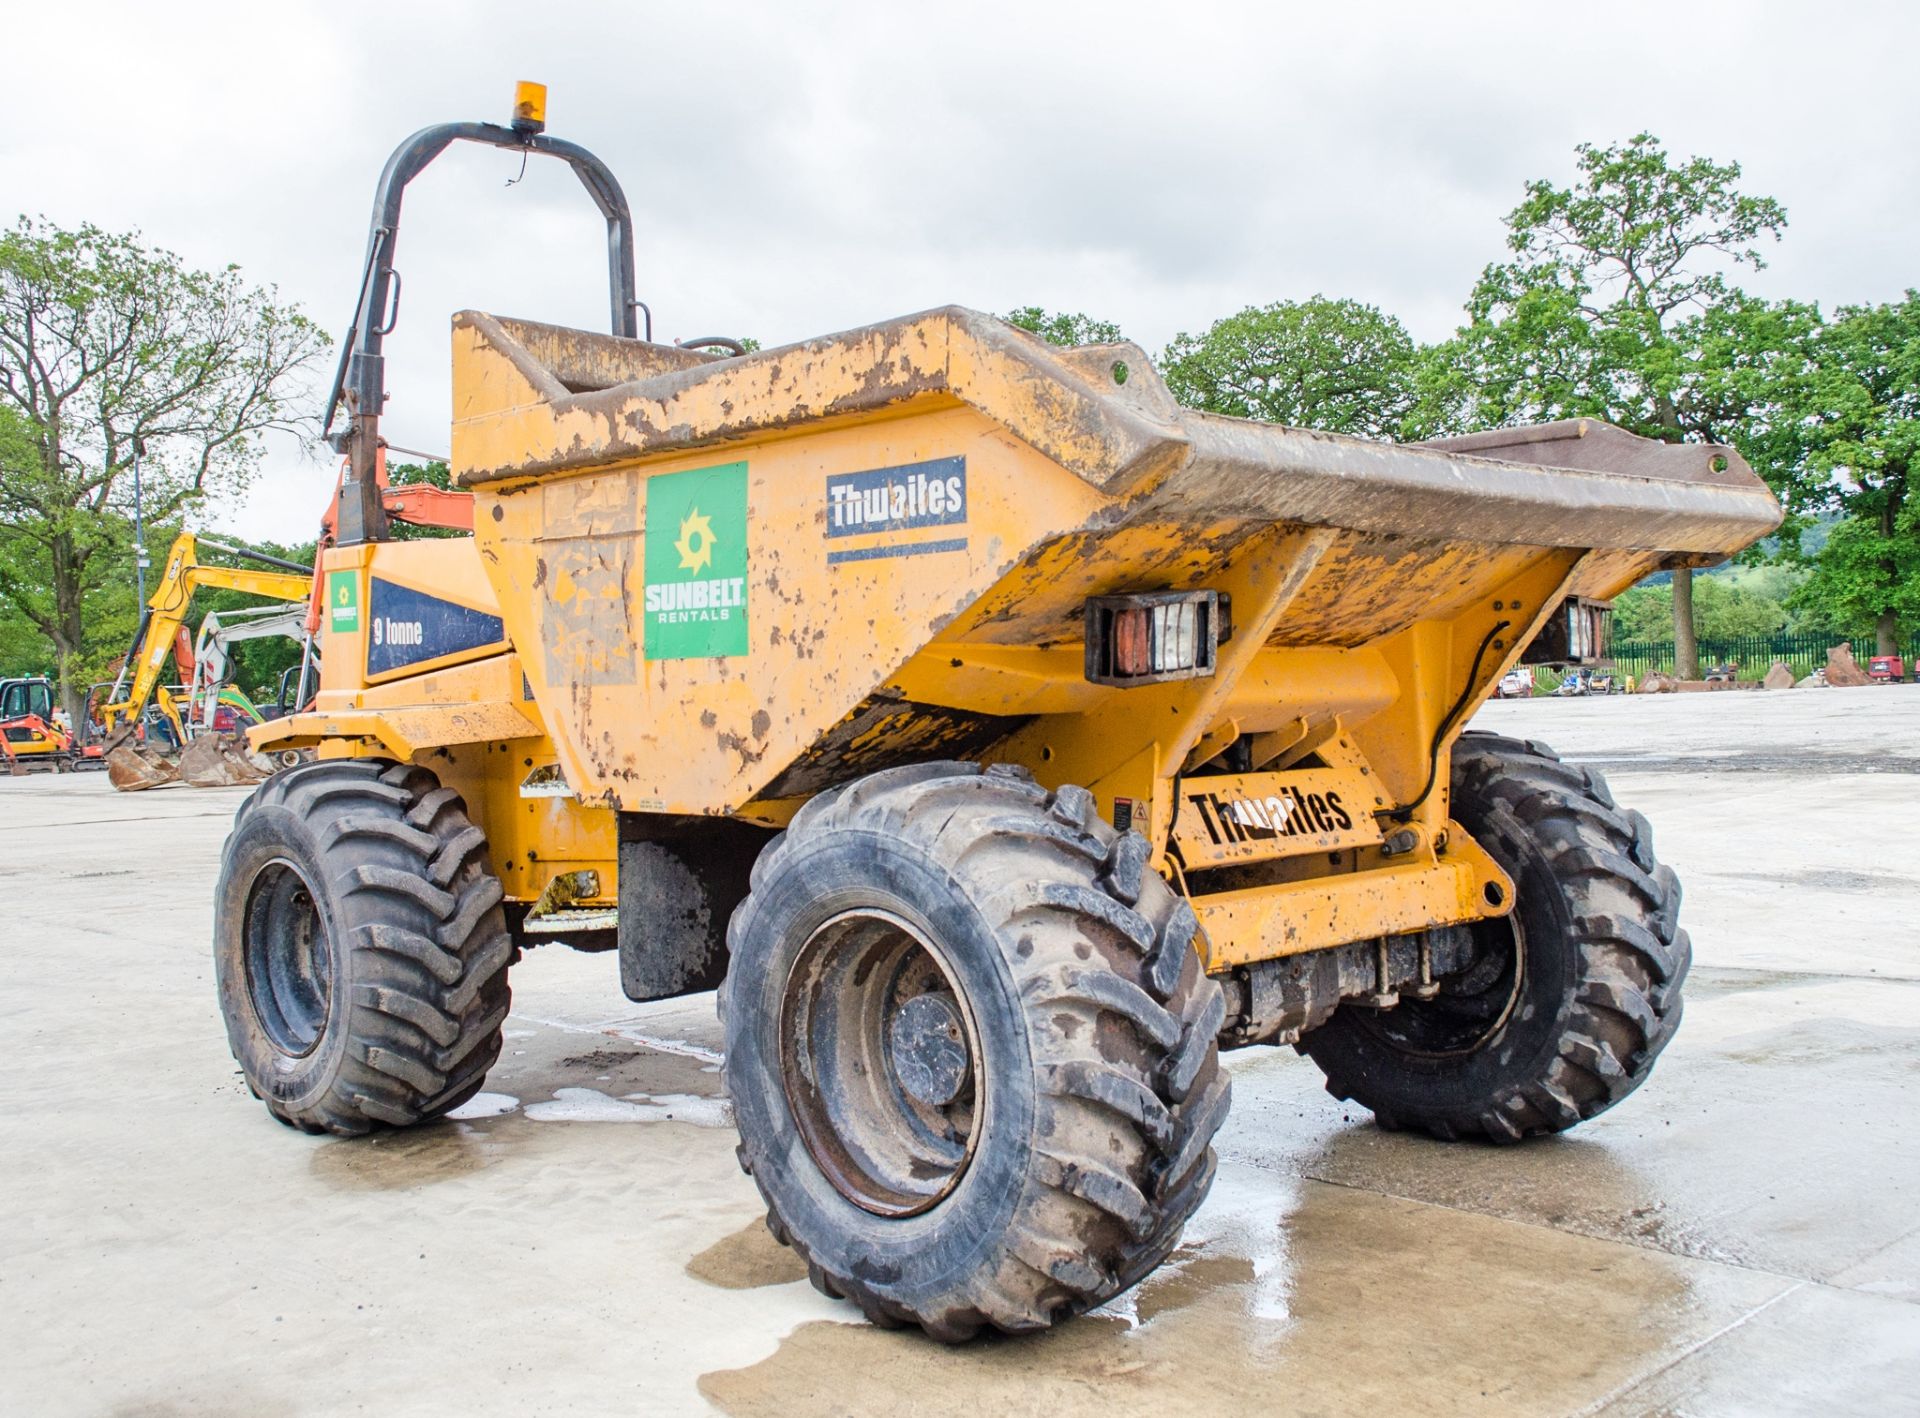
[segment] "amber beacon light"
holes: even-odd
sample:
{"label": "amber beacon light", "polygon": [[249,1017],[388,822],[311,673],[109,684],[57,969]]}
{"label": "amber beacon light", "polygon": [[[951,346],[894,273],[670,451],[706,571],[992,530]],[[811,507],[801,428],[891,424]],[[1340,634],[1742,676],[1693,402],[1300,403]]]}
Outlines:
{"label": "amber beacon light", "polygon": [[543,132],[546,125],[547,90],[545,84],[529,81],[519,81],[516,85],[513,120],[511,126],[517,132],[531,134]]}

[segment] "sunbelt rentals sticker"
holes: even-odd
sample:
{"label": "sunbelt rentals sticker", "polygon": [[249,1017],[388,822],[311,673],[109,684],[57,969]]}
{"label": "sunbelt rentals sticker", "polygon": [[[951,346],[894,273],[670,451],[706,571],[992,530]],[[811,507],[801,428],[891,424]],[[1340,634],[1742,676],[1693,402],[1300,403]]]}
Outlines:
{"label": "sunbelt rentals sticker", "polygon": [[357,570],[329,571],[327,581],[327,600],[330,614],[329,629],[336,633],[358,632],[360,625],[359,602],[359,574]]}
{"label": "sunbelt rentals sticker", "polygon": [[747,464],[734,464],[652,477],[646,484],[643,651],[647,660],[737,656],[748,653],[747,588]]}

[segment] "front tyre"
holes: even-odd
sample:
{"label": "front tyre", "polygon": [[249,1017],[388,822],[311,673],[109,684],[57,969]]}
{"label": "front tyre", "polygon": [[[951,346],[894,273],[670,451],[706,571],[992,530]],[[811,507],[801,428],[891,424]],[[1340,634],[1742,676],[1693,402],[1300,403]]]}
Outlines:
{"label": "front tyre", "polygon": [[1223,998],[1200,968],[1193,912],[1147,866],[1146,840],[1108,828],[1082,788],[1041,789],[1021,770],[939,762],[885,771],[809,802],[755,864],[751,892],[730,923],[731,966],[720,996],[727,1037],[725,1075],[741,1133],[740,1159],[768,1203],[770,1230],[802,1256],[822,1292],[851,1299],[877,1324],[918,1324],[936,1339],[958,1342],[982,1328],[1035,1331],[1103,1302],[1137,1282],[1164,1259],[1212,1181],[1211,1139],[1226,1114],[1229,1084],[1215,1057]]}
{"label": "front tyre", "polygon": [[485,837],[468,819],[459,796],[422,767],[366,760],[330,760],[285,770],[268,780],[243,804],[223,852],[215,921],[215,977],[232,1052],[254,1092],[278,1120],[305,1131],[352,1135],[437,1117],[476,1093],[498,1053],[509,1002],[507,970],[514,952],[500,907],[503,890],[487,864]]}
{"label": "front tyre", "polygon": [[1298,1045],[1325,1073],[1329,1092],[1369,1108],[1382,1126],[1503,1142],[1564,1130],[1609,1108],[1640,1085],[1679,1025],[1691,943],[1677,922],[1681,891],[1673,872],[1654,857],[1646,818],[1616,806],[1600,773],[1565,763],[1539,744],[1470,732],[1454,750],[1452,815],[1511,876],[1517,892],[1512,915],[1475,924],[1468,966],[1444,980],[1431,1001],[1407,997],[1387,1011],[1348,1003]]}

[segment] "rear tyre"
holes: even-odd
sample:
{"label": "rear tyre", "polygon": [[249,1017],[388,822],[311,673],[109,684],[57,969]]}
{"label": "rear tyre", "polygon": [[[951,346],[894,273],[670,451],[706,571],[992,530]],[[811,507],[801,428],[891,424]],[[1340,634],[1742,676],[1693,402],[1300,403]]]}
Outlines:
{"label": "rear tyre", "polygon": [[1209,1143],[1227,1111],[1229,1084],[1215,1057],[1224,1001],[1200,968],[1193,911],[1150,870],[1145,839],[1107,827],[1082,788],[1046,792],[1021,769],[940,762],[885,771],[809,802],[756,862],[750,894],[730,922],[731,966],[720,996],[727,1037],[725,1075],[741,1132],[740,1159],[767,1201],[769,1230],[802,1256],[818,1289],[853,1301],[878,1325],[917,1324],[940,1341],[963,1341],[985,1326],[1012,1332],[1039,1330],[1118,1295],[1160,1264],[1206,1193],[1216,1164]]}
{"label": "rear tyre", "polygon": [[269,779],[243,804],[224,850],[215,921],[216,980],[231,1047],[250,1087],[278,1120],[305,1131],[351,1135],[421,1122],[453,1109],[476,1092],[498,1054],[509,1001],[507,970],[514,953],[501,910],[502,888],[488,866],[484,836],[468,819],[459,796],[422,767],[366,760],[332,760],[286,770]]}
{"label": "rear tyre", "polygon": [[1676,923],[1682,893],[1674,873],[1655,859],[1646,818],[1617,808],[1600,773],[1561,762],[1544,746],[1489,734],[1465,734],[1454,751],[1452,815],[1512,877],[1517,892],[1512,916],[1475,925],[1473,961],[1427,1002],[1407,997],[1388,1011],[1347,1004],[1297,1046],[1323,1069],[1330,1093],[1369,1108],[1383,1127],[1418,1129],[1442,1138],[1479,1137],[1501,1143],[1566,1129],[1611,1107],[1640,1085],[1679,1025],[1691,942]]}

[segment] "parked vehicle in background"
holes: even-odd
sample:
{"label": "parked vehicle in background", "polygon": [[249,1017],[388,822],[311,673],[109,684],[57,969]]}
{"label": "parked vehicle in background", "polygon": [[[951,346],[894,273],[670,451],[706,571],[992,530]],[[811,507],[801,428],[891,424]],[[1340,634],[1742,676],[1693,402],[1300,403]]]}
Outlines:
{"label": "parked vehicle in background", "polygon": [[1534,678],[1532,669],[1524,665],[1516,667],[1503,676],[1499,684],[1497,693],[1500,698],[1514,698],[1531,697],[1534,690]]}
{"label": "parked vehicle in background", "polygon": [[37,768],[63,773],[73,767],[76,756],[72,736],[58,720],[54,706],[54,686],[49,678],[41,676],[0,680],[0,761],[9,773],[18,774]]}
{"label": "parked vehicle in background", "polygon": [[[1875,683],[1902,683],[1906,677],[1906,667],[1902,656],[1896,655],[1877,655],[1870,658],[1868,669],[1869,678]],[[1916,681],[1920,683],[1920,673],[1916,673]]]}

